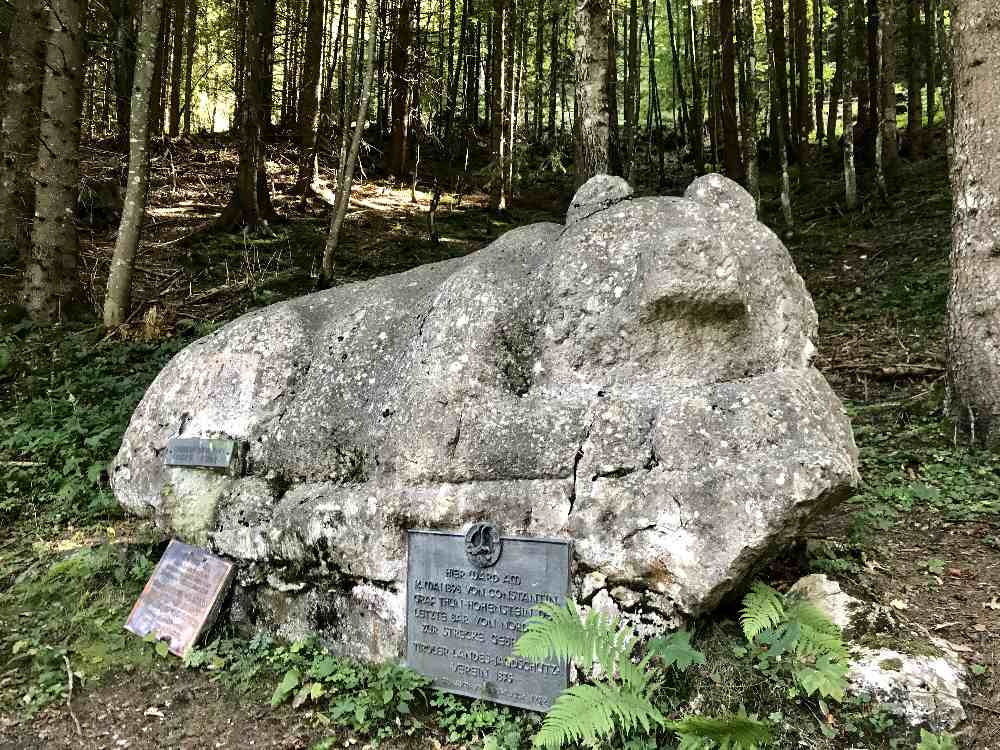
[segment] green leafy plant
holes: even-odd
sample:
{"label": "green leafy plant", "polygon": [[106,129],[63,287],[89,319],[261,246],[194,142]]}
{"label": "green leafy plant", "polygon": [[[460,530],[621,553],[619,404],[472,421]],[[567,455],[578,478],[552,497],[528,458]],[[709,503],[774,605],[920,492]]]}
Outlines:
{"label": "green leafy plant", "polygon": [[631,630],[591,609],[584,617],[571,599],[563,606],[544,604],[539,607],[541,614],[529,620],[527,629],[515,645],[514,654],[536,661],[572,662],[589,678],[588,682],[574,685],[563,691],[547,714],[533,742],[537,746],[554,750],[576,742],[592,746],[614,737],[624,740],[633,735],[649,735],[661,730],[674,730],[692,749],[694,740],[703,740],[702,748],[715,746],[742,750],[757,747],[768,734],[768,726],[751,717],[732,722],[727,718],[698,723],[696,716],[672,722],[664,716],[653,699],[668,668],[684,669],[695,663],[704,663],[704,655],[690,647],[690,633],[674,634],[651,644],[644,654],[636,654],[638,643]]}
{"label": "green leafy plant", "polygon": [[754,649],[758,664],[766,673],[789,669],[795,681],[805,694],[842,701],[846,684],[847,662],[847,648],[836,625],[821,611],[807,600],[796,595],[783,595],[763,582],[756,582],[744,598],[740,620],[744,635]]}
{"label": "green leafy plant", "polygon": [[958,746],[953,737],[949,734],[933,734],[922,728],[920,734],[920,741],[917,746],[917,750],[958,750]]}

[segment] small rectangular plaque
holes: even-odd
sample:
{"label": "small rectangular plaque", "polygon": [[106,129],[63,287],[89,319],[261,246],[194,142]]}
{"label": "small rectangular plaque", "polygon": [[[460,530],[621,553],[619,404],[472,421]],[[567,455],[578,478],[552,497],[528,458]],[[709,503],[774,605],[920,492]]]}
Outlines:
{"label": "small rectangular plaque", "polygon": [[182,657],[212,624],[233,577],[234,565],[201,549],[172,539],[125,623],[125,629],[143,638],[152,633],[158,638],[169,641],[169,651]]}
{"label": "small rectangular plaque", "polygon": [[166,452],[165,465],[176,466],[231,469],[234,457],[236,445],[235,441],[226,439],[186,438],[174,438],[168,441]]}
{"label": "small rectangular plaque", "polygon": [[513,645],[526,628],[526,620],[538,614],[537,605],[543,602],[564,603],[569,593],[569,572],[572,553],[571,543],[559,540],[501,537],[499,557],[481,556],[478,564],[467,554],[464,534],[410,530],[408,540],[407,613],[407,666],[431,678],[437,689],[537,711],[547,711],[568,684],[568,669],[564,663],[536,663],[512,656]]}

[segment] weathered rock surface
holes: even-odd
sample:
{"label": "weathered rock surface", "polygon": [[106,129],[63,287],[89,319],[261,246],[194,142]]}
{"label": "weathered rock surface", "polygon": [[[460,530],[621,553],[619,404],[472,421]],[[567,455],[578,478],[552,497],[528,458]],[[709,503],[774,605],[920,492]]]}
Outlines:
{"label": "weathered rock surface", "polygon": [[[694,183],[686,198],[634,198],[624,182],[602,177],[580,188],[567,227],[544,223],[511,231],[483,250],[466,257],[291,300],[242,317],[179,353],[150,388],[130,424],[113,468],[113,486],[121,504],[184,537],[242,561],[237,611],[264,626],[293,635],[309,630],[328,636],[344,653],[373,657],[397,656],[402,647],[406,528],[461,529],[473,520],[495,519],[506,533],[574,538],[577,584],[589,573],[587,596],[672,617],[707,610],[816,512],[843,497],[858,480],[856,448],[840,402],[811,363],[817,314],[782,242],[754,218],[753,202],[737,185],[715,175]],[[164,447],[176,436],[235,438],[243,447],[237,477],[163,465]]]}

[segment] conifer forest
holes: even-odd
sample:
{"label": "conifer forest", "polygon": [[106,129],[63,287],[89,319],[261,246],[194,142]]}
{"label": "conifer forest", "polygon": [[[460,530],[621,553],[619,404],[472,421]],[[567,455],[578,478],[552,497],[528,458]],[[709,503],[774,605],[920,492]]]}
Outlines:
{"label": "conifer forest", "polygon": [[[0,0],[0,749],[391,748],[400,750],[876,748],[1000,750],[1000,2],[996,0]],[[538,596],[520,625],[448,614],[449,598],[415,593],[413,529],[463,536],[469,564],[520,586],[488,545],[543,538],[571,543],[564,593]],[[158,630],[131,627],[174,538],[227,561],[234,571],[183,650]],[[570,675],[549,702],[504,699],[505,680],[540,691],[551,664]],[[413,622],[440,615],[458,639],[447,653],[416,639]],[[412,655],[444,658],[466,687],[451,689]],[[174,460],[179,444],[219,448],[226,457]]]}

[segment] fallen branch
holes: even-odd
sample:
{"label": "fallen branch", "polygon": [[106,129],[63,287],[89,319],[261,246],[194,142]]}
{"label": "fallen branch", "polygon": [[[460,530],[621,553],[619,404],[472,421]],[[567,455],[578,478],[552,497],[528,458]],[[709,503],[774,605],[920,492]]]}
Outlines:
{"label": "fallen branch", "polygon": [[824,369],[831,371],[845,371],[881,380],[888,380],[904,378],[923,377],[944,374],[946,370],[944,366],[929,364],[899,364],[888,366],[878,366],[867,364],[843,364],[830,366]]}
{"label": "fallen branch", "polygon": [[71,703],[73,695],[74,681],[73,674],[70,662],[67,656],[63,653],[63,657],[68,677],[68,688],[66,704],[69,713],[75,725],[78,736],[82,736],[82,729],[80,723],[73,710]]}

